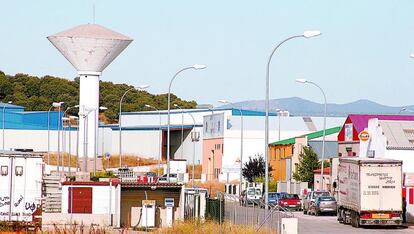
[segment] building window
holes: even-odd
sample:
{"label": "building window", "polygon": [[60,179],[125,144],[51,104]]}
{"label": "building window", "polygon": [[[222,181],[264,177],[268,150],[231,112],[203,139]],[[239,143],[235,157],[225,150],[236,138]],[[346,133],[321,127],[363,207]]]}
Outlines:
{"label": "building window", "polygon": [[214,178],[217,179],[218,179],[220,172],[221,171],[220,168],[215,168],[214,173]]}
{"label": "building window", "polygon": [[8,166],[1,166],[1,176],[7,176],[8,174]]}
{"label": "building window", "polygon": [[15,175],[18,176],[22,176],[23,174],[23,167],[21,166],[16,166],[15,171]]}
{"label": "building window", "polygon": [[347,123],[349,124],[345,124],[345,128],[344,132],[345,136],[344,139],[345,137],[345,141],[350,142],[348,141],[353,141],[353,124],[351,123]]}

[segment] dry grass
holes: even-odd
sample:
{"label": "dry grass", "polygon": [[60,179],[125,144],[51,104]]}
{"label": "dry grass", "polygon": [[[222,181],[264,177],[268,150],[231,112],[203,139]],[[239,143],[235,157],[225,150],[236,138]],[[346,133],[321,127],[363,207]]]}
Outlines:
{"label": "dry grass", "polygon": [[57,234],[75,234],[79,233],[100,234],[114,233],[108,228],[91,225],[92,226],[86,226],[81,224],[77,224],[75,223],[71,225],[69,224],[64,225],[60,225],[54,224],[52,228],[48,230],[44,230],[40,233],[49,234]]}
{"label": "dry grass", "polygon": [[[194,166],[195,170],[194,169],[195,173],[194,175],[195,179],[201,179],[202,169],[202,165],[196,165]],[[187,171],[189,174],[189,178],[192,179],[192,170],[193,166],[191,165],[187,165]]]}
{"label": "dry grass", "polygon": [[[58,156],[57,153],[50,153],[49,158],[49,163],[48,162],[48,158],[47,153],[43,155],[43,160],[44,162],[50,164],[48,165],[57,165],[58,160]],[[69,156],[69,154],[67,153],[63,153],[62,152],[61,157],[63,157],[63,163],[64,166],[68,166],[69,164],[69,157],[71,161],[71,164],[69,165],[75,166],[76,164],[76,156],[74,155]],[[61,161],[62,159],[62,158],[60,159]]]}
{"label": "dry grass", "polygon": [[[122,166],[126,166],[130,167],[141,166],[153,165],[158,164],[158,160],[142,158],[137,156],[131,155],[123,155],[122,158]],[[109,168],[115,168],[119,167],[119,155],[111,155],[110,159],[109,160]],[[103,156],[102,161],[103,167],[106,168],[108,164],[108,160],[104,157]]]}
{"label": "dry grass", "polygon": [[[172,228],[162,228],[158,233],[169,234],[185,234],[189,233],[196,234],[213,234],[220,233],[220,225],[216,222],[208,221],[204,223],[187,221],[185,222],[175,222]],[[261,231],[256,231],[253,226],[236,225],[226,222],[221,225],[221,233],[227,234],[234,233],[258,234],[263,234],[267,233],[265,230]]]}
{"label": "dry grass", "polygon": [[224,192],[225,188],[225,183],[220,182],[216,181],[208,181],[203,183],[196,181],[195,183],[195,187],[208,189],[210,195],[214,196],[218,193],[216,192]]}

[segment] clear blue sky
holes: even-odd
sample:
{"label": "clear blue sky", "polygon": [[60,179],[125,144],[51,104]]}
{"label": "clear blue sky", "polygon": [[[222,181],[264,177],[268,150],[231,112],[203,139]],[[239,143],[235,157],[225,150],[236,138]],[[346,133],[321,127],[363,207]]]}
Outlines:
{"label": "clear blue sky", "polygon": [[298,96],[320,102],[322,98],[318,90],[313,87],[294,83],[295,78],[307,78],[316,82],[325,89],[329,102],[343,103],[361,99],[368,99],[388,105],[401,105],[414,104],[414,59],[409,59],[409,54],[414,51],[414,1],[359,0],[335,1],[330,0],[322,1],[231,0],[185,1],[181,0],[121,1],[110,0],[94,1],[82,0],[60,1],[53,0],[31,1],[2,1],[0,27],[0,69],[9,75],[20,72],[41,76],[48,74],[73,79],[77,72],[48,41],[47,36],[81,24],[92,22],[92,4],[96,4],[96,23],[134,38],[134,42],[103,72],[102,80],[138,85],[151,84],[150,93],[166,93],[171,76],[180,68],[196,63],[209,65],[207,70],[186,72],[173,84],[173,92],[184,98],[217,105],[216,100],[224,98],[235,101],[264,98],[265,66],[270,52],[278,42],[291,35],[299,34],[308,29],[322,30],[323,36],[311,39],[299,39],[286,44],[276,53],[271,66],[271,98]]}

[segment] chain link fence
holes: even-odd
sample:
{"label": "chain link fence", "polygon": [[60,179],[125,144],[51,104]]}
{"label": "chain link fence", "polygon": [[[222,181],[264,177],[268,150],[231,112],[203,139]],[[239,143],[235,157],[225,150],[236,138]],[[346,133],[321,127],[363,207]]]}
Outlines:
{"label": "chain link fence", "polygon": [[207,216],[212,217],[221,224],[224,222],[229,222],[233,224],[248,226],[254,226],[257,232],[265,230],[269,233],[283,233],[281,222],[282,218],[293,218],[294,214],[285,208],[280,206],[277,204],[268,204],[266,210],[266,205],[263,201],[255,199],[248,199],[240,200],[239,196],[220,192],[215,199],[209,199],[207,207]]}

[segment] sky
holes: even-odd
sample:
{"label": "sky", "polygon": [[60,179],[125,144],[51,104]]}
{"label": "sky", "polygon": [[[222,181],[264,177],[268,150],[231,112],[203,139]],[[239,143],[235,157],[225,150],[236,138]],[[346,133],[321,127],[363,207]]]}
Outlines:
{"label": "sky", "polygon": [[77,76],[75,69],[50,43],[45,37],[81,24],[96,23],[135,39],[116,60],[104,70],[101,80],[134,85],[147,84],[151,86],[148,91],[155,94],[167,92],[170,79],[181,68],[195,64],[205,64],[209,68],[202,70],[190,70],[181,74],[173,83],[172,92],[185,99],[218,106],[217,99],[227,99],[233,102],[265,99],[265,74],[268,57],[275,46],[289,36],[301,34],[306,30],[320,30],[322,35],[312,39],[299,38],[286,43],[275,52],[270,67],[270,98],[279,98],[296,96],[318,102],[323,102],[322,94],[315,87],[294,82],[298,78],[305,78],[318,84],[324,89],[329,103],[346,103],[361,99],[367,99],[387,105],[401,106],[414,104],[414,60],[408,57],[414,51],[414,1],[406,0],[395,1],[381,0],[348,0],[344,1],[320,0],[285,1],[275,0],[210,0],[206,1],[190,0],[153,0],[149,1],[137,0],[73,0],[67,1],[45,0],[32,1],[14,0],[1,2],[0,39],[0,69],[7,74],[24,73],[39,76],[50,75],[71,79]]}

